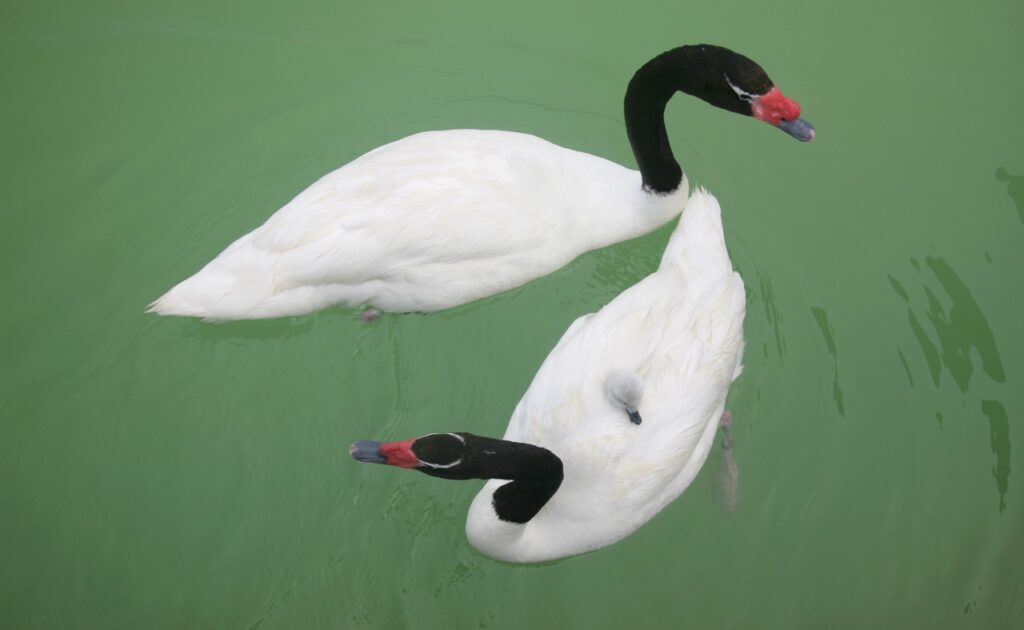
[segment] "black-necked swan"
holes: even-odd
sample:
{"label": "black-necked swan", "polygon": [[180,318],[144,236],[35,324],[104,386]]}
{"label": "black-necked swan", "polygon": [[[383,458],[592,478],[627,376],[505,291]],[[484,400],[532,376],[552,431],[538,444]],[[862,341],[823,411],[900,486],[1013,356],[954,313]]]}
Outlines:
{"label": "black-necked swan", "polygon": [[349,453],[359,461],[394,465],[449,479],[488,479],[469,509],[465,532],[471,544],[484,554],[507,562],[539,562],[587,552],[617,542],[644,524],[685,490],[700,470],[712,446],[731,382],[740,374],[745,306],[744,284],[734,271],[725,246],[718,203],[709,193],[695,190],[670,240],[658,270],[625,291],[598,312],[577,318],[547,357],[514,412],[502,440],[459,432],[433,434],[401,442],[356,441]]}
{"label": "black-necked swan", "polygon": [[664,122],[665,104],[679,90],[720,108],[764,121],[805,142],[814,138],[814,128],[800,117],[800,106],[780,92],[759,65],[744,56],[718,46],[694,45],[669,50],[643,65],[629,82],[624,104],[626,127],[639,172],[600,157],[567,149],[528,134],[488,130],[451,130],[420,133],[377,148],[320,179],[269,218],[263,225],[234,242],[210,263],[151,304],[149,310],[162,315],[197,316],[212,320],[254,319],[303,314],[333,305],[374,307],[388,312],[434,312],[506,291],[559,269],[584,252],[649,233],[679,214],[687,201],[688,183],[671,150]]}

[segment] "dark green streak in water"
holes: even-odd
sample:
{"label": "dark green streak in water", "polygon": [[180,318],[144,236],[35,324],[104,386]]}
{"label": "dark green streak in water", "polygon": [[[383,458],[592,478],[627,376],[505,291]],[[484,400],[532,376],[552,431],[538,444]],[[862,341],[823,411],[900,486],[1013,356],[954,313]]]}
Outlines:
{"label": "dark green streak in water", "polygon": [[999,401],[985,400],[981,405],[983,413],[988,417],[990,432],[991,448],[996,460],[992,470],[1000,497],[999,508],[1001,512],[1005,510],[1006,506],[1005,500],[1009,484],[1011,447],[1008,416],[1005,408]]}
{"label": "dark green streak in water", "polygon": [[899,280],[891,275],[886,275],[893,289],[904,301],[909,302],[909,297],[907,291],[899,281]]}
{"label": "dark green streak in water", "polygon": [[924,289],[929,307],[926,315],[937,333],[938,339],[941,345],[941,357],[944,364],[961,390],[966,391],[974,368],[969,356],[965,353],[963,348],[957,344],[949,333],[950,325],[943,307],[932,290],[926,286]]}
{"label": "dark green streak in water", "polygon": [[906,358],[902,351],[902,349],[897,346],[897,351],[902,365],[905,371],[911,388],[915,387],[914,386],[914,382],[911,370]]}
{"label": "dark green streak in water", "polygon": [[827,314],[824,309],[817,307],[810,307],[816,322],[825,340],[828,351],[832,358],[833,362],[833,396],[837,409],[841,416],[845,416],[843,393],[839,383],[839,373],[837,351],[834,331],[829,323]]}
{"label": "dark green streak in water", "polygon": [[769,324],[773,330],[780,363],[785,363],[785,341],[782,330],[781,317],[776,301],[774,291],[770,279],[764,275],[758,274],[760,289],[763,300],[765,314]]}
{"label": "dark green streak in water", "polygon": [[1008,182],[1007,192],[1016,206],[1020,221],[1024,224],[1024,176],[1013,176],[1008,173],[1004,167],[998,167],[995,177],[997,181],[1004,182]]}
{"label": "dark green streak in water", "polygon": [[919,344],[925,357],[933,382],[937,386],[939,386],[941,370],[941,358],[937,348],[925,332],[916,315],[912,310],[908,309],[908,317],[913,333]]}
{"label": "dark green streak in water", "polygon": [[976,348],[982,359],[982,370],[996,382],[1005,382],[1005,377],[1002,362],[993,333],[986,318],[966,285],[943,258],[929,257],[925,261],[952,300],[948,321],[929,290],[929,300],[933,307],[930,313],[942,344],[944,361],[962,390],[966,391],[972,368],[967,355],[971,347]]}
{"label": "dark green streak in water", "polygon": [[1003,365],[991,327],[967,286],[944,259],[929,256],[924,259],[952,303],[947,312],[942,301],[933,289],[925,284],[923,290],[928,304],[926,315],[938,340],[941,351],[921,324],[910,302],[908,293],[902,284],[892,276],[888,276],[891,287],[908,305],[908,316],[912,331],[922,349],[935,385],[939,385],[942,364],[946,367],[961,392],[967,392],[974,369],[974,365],[970,355],[971,349],[976,349],[982,361],[982,370],[996,382],[1005,382]]}

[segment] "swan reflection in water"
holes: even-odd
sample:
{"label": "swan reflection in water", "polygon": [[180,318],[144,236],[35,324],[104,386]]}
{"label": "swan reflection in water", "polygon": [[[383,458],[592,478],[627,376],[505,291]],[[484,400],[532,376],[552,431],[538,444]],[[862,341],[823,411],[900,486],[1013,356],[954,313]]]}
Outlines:
{"label": "swan reflection in water", "polygon": [[730,515],[735,511],[738,495],[739,471],[734,454],[734,439],[731,431],[732,425],[731,412],[725,411],[720,422],[722,438],[720,442],[721,452],[718,468],[715,477],[715,497],[722,509]]}

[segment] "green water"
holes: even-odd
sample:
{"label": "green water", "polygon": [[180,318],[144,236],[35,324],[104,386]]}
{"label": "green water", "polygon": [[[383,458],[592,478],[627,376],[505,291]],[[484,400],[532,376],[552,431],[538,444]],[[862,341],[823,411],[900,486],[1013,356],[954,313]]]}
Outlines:
{"label": "green water", "polygon": [[[3,289],[0,410],[0,628],[626,628],[1007,628],[1024,626],[1022,443],[1024,161],[1022,4],[739,2],[420,3],[414,2],[18,2],[0,6],[0,277]],[[633,165],[620,116],[625,82],[639,64],[665,48],[698,41],[725,44],[758,60],[818,128],[818,140],[807,146],[763,125],[678,97],[667,112],[670,136],[692,183],[708,186],[721,199],[730,251],[749,288],[746,370],[730,394],[740,483],[737,507],[730,517],[713,500],[717,450],[688,492],[632,537],[596,553],[532,568],[500,564],[475,553],[463,537],[465,510],[480,484],[446,482],[399,470],[356,465],[344,452],[355,438],[404,439],[435,431],[466,430],[498,436],[542,359],[574,317],[597,309],[654,268],[671,229],[587,255],[548,278],[502,296],[433,316],[387,316],[368,327],[346,310],[271,321],[214,325],[142,314],[146,305],[323,174],[382,143],[428,128],[482,127],[521,131]]]}

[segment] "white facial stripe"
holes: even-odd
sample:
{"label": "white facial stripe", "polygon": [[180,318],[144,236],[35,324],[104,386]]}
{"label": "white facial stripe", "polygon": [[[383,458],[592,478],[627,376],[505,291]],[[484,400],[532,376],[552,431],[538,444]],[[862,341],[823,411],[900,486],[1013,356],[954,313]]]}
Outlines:
{"label": "white facial stripe", "polygon": [[[446,469],[454,467],[462,463],[463,459],[461,458],[452,463],[444,465],[437,464],[423,460],[419,460],[422,465],[435,469]],[[437,435],[448,435],[458,439],[461,443],[465,444],[465,439],[461,436],[455,433],[449,433],[441,434],[433,433],[423,437],[427,437]]]}
{"label": "white facial stripe", "polygon": [[749,102],[754,100],[757,96],[749,93],[743,90],[731,82],[731,81],[727,75],[723,74],[723,76],[728,84],[740,99],[744,100]]}
{"label": "white facial stripe", "polygon": [[427,461],[420,460],[420,463],[425,466],[435,469],[446,469],[454,467],[462,463],[463,459],[461,458],[450,464],[444,465],[435,464]]}
{"label": "white facial stripe", "polygon": [[449,433],[451,432],[442,434],[434,433],[428,434],[421,437],[427,437],[437,435],[448,435],[458,439],[461,443],[465,444],[465,439],[461,436],[455,433]]}

